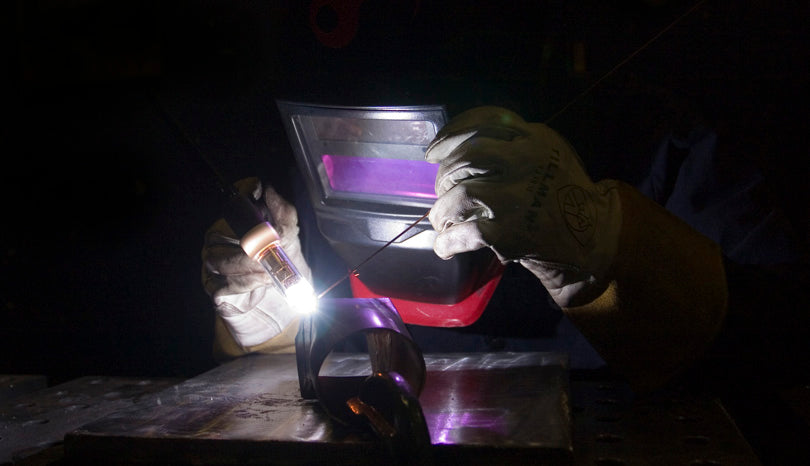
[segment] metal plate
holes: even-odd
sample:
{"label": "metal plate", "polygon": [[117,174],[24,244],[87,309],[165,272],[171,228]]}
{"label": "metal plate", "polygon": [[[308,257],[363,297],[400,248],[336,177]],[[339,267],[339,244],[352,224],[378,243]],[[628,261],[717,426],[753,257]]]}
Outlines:
{"label": "metal plate", "polygon": [[[75,430],[66,437],[65,454],[70,461],[163,462],[206,464],[225,463],[258,464],[276,462],[287,464],[309,464],[327,461],[331,464],[377,464],[384,453],[370,432],[340,426],[329,419],[316,401],[303,400],[300,395],[295,355],[254,355],[238,359],[153,396],[146,406],[119,412]],[[496,458],[556,464],[571,464],[571,426],[568,406],[566,358],[561,355],[542,353],[426,354],[427,378],[420,400],[431,436],[433,453],[437,463],[493,464]],[[350,376],[371,373],[367,355],[333,355],[323,369],[328,374]]]}
{"label": "metal plate", "polygon": [[47,378],[43,375],[18,375],[0,375],[0,403],[4,402],[14,397],[41,389],[46,388],[47,384]]}
{"label": "metal plate", "polygon": [[85,424],[114,412],[142,405],[141,401],[145,396],[165,389],[179,382],[179,379],[151,379],[116,377],[84,377],[48,388],[17,396],[0,404],[0,464],[17,462],[34,455],[48,448],[61,443],[65,434]]}

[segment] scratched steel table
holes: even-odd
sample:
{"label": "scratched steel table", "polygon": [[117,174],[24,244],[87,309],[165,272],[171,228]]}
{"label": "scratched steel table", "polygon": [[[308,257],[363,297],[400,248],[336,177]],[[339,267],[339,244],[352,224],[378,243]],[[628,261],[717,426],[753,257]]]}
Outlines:
{"label": "scratched steel table", "polygon": [[[135,409],[123,410],[88,424],[65,435],[65,458],[79,462],[98,461],[103,463],[284,464],[378,464],[386,453],[370,431],[342,426],[331,420],[315,401],[305,401],[300,397],[295,355],[256,355],[236,360],[156,394]],[[431,451],[436,463],[493,464],[570,464],[572,460],[572,428],[568,397],[567,362],[565,355],[550,353],[426,354],[427,378],[420,400],[431,437]],[[331,357],[322,370],[321,374],[355,376],[370,372],[367,355],[342,354]]]}
{"label": "scratched steel table", "polygon": [[89,376],[80,378],[51,387],[45,388],[45,378],[36,376],[3,376],[4,381],[14,384],[16,396],[0,401],[0,464],[30,464],[35,465],[50,464],[45,458],[61,457],[60,449],[65,433],[107,415],[139,404],[141,400],[181,382],[178,378],[148,378]]}

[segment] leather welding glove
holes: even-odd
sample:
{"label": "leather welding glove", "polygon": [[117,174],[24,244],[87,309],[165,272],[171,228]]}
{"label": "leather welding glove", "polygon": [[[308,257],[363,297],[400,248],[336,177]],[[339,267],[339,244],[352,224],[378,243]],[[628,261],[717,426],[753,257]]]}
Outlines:
{"label": "leather welding glove", "polygon": [[[274,285],[270,276],[260,264],[247,256],[239,245],[239,241],[224,219],[219,219],[206,231],[202,257],[202,278],[205,290],[213,300],[217,318],[215,326],[215,356],[224,359],[255,351],[268,352],[285,352],[294,350],[294,338],[298,313],[292,309]],[[257,202],[266,219],[273,225],[280,237],[281,246],[302,275],[311,282],[311,271],[303,256],[298,235],[298,221],[296,209],[285,200],[270,186],[263,186],[257,178],[245,178],[235,184],[240,193],[248,196]]]}
{"label": "leather welding glove", "polygon": [[565,139],[545,125],[525,122],[520,116],[506,109],[494,107],[480,107],[463,113],[446,125],[427,149],[426,160],[440,164],[434,187],[438,197],[428,217],[438,234],[434,244],[435,253],[446,260],[457,253],[490,247],[502,262],[519,262],[539,278],[554,300],[562,307],[586,303],[598,296],[607,287],[606,274],[615,254],[621,223],[621,209],[618,195],[609,182],[593,183],[585,172],[577,154]]}
{"label": "leather welding glove", "polygon": [[557,303],[613,370],[626,376],[632,387],[642,392],[658,388],[686,370],[705,353],[725,322],[728,298],[722,255],[719,246],[629,185],[613,179],[592,183],[572,147],[558,134],[543,124],[528,123],[510,110],[484,106],[463,113],[446,125],[425,152],[428,161],[440,163],[436,181],[437,198],[429,218],[437,234],[433,249],[442,258],[485,247],[491,248],[502,261],[517,261],[537,276]]}

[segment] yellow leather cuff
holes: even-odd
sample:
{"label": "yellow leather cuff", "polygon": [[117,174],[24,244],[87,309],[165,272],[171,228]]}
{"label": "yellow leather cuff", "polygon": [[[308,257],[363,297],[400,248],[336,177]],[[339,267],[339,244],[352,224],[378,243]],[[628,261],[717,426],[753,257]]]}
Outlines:
{"label": "yellow leather cuff", "polygon": [[563,310],[615,372],[624,375],[636,391],[647,391],[661,386],[701,356],[722,327],[727,310],[728,295],[721,250],[716,244],[630,186],[620,182],[615,182],[620,195],[623,220],[617,253],[608,273],[609,285],[603,294],[586,305]]}

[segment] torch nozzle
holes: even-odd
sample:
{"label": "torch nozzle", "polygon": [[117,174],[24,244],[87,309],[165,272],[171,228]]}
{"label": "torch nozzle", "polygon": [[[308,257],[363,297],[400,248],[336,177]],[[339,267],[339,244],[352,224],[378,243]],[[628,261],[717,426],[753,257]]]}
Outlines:
{"label": "torch nozzle", "polygon": [[290,305],[300,313],[307,314],[313,313],[317,306],[317,298],[313,288],[306,278],[302,276],[281,246],[279,236],[274,228],[267,221],[257,225],[246,233],[240,240],[240,245],[247,255],[261,264],[271,277],[278,289]]}
{"label": "torch nozzle", "polygon": [[271,277],[277,288],[291,306],[302,314],[309,314],[317,308],[317,299],[313,287],[306,278],[302,276],[281,246],[279,234],[247,197],[233,192],[230,197],[225,216],[227,222],[240,240],[240,246],[249,257],[262,265]]}

